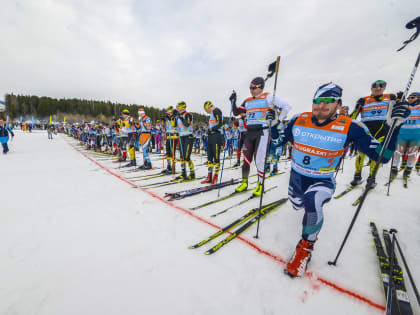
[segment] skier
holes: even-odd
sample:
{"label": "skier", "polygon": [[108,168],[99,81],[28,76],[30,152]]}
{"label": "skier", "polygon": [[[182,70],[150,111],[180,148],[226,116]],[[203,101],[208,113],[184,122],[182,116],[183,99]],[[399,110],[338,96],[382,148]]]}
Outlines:
{"label": "skier", "polygon": [[[386,87],[386,82],[382,80],[377,80],[371,84],[371,95],[359,99],[351,116],[352,119],[356,119],[360,112],[361,114],[361,120],[366,126],[375,139],[382,143],[387,132],[387,128],[385,123],[390,102],[397,99],[396,95],[392,94],[383,94]],[[355,173],[351,185],[355,186],[361,183],[362,179],[362,170],[365,158],[365,154],[359,152],[355,162]],[[376,163],[372,162],[370,166],[369,178],[371,176]],[[374,188],[376,184],[374,182],[371,188]]]}
{"label": "skier", "polygon": [[162,129],[161,125],[160,120],[156,120],[156,123],[154,128],[155,130],[155,137],[156,149],[155,153],[159,154],[161,153],[162,143]]}
{"label": "skier", "polygon": [[9,132],[13,139],[14,135],[14,134],[8,123],[4,122],[2,118],[0,118],[0,143],[2,144],[3,150],[3,154],[7,154],[8,150],[9,152],[8,144],[7,144],[9,140]]}
{"label": "skier", "polygon": [[234,167],[239,167],[240,165],[241,157],[241,153],[247,129],[246,122],[246,113],[241,113],[239,118],[238,119],[235,123],[235,124],[238,128],[239,134],[238,139],[237,158],[237,163],[234,164]]}
{"label": "skier", "polygon": [[52,139],[51,140],[53,139],[53,134],[52,136],[53,132],[53,127],[52,125],[48,125],[47,129],[48,139]]}
{"label": "skier", "polygon": [[[143,108],[139,108],[138,112],[140,123],[140,145],[142,146],[143,154],[143,165],[138,168],[141,169],[151,169],[152,167],[151,160],[149,154],[149,147],[151,140],[152,121],[150,117],[149,117],[145,114],[145,110]],[[134,152],[134,147],[133,150]]]}
{"label": "skier", "polygon": [[[181,156],[181,164],[182,172],[179,179],[186,179],[190,180],[195,178],[195,173],[193,161],[191,160],[191,156],[194,138],[192,134],[193,128],[193,118],[192,114],[187,112],[186,109],[187,105],[183,100],[177,103],[176,110],[172,111],[176,118],[176,125],[178,130],[179,136],[179,141]],[[191,175],[187,176],[186,169],[186,164],[187,162],[190,170],[190,174]]]}
{"label": "skier", "polygon": [[[218,179],[218,175],[220,168],[220,152],[223,140],[222,137],[223,116],[221,110],[213,105],[209,100],[204,103],[204,110],[210,115],[208,128],[207,153],[208,177],[201,182],[203,184],[207,183],[216,184]],[[213,166],[214,168],[214,177],[213,174]]]}
{"label": "skier", "polygon": [[176,118],[173,114],[173,107],[169,105],[164,116],[166,139],[166,150],[167,168],[161,172],[169,175],[170,174],[175,173],[175,151],[176,145],[178,138],[175,126],[176,122],[175,123]]}
{"label": "skier", "polygon": [[128,138],[128,134],[131,130],[131,128],[133,121],[132,117],[129,116],[130,113],[128,109],[123,109],[119,118],[116,122],[118,124],[119,128],[119,132],[117,140],[119,145],[120,158],[119,159],[120,162],[126,161],[127,155],[127,151],[126,153]]}
{"label": "skier", "polygon": [[[334,173],[345,148],[350,141],[355,141],[359,150],[374,160],[378,159],[382,144],[369,134],[368,129],[361,123],[345,116],[338,115],[337,112],[341,106],[342,88],[332,82],[320,86],[315,93],[312,106],[312,112],[301,113],[292,118],[285,130],[284,137],[279,145],[288,141],[293,142],[292,167],[289,184],[289,199],[295,210],[305,209],[302,225],[302,236],[292,257],[286,265],[285,273],[293,277],[302,276],[311,257],[314,245],[323,223],[323,205],[330,200],[335,189]],[[385,119],[390,126],[395,119],[398,127],[409,114],[406,103],[397,103],[389,111]],[[393,134],[389,145],[381,162],[386,164],[395,149],[399,126]]]}
{"label": "skier", "polygon": [[263,92],[265,81],[262,77],[255,77],[250,84],[250,92],[252,97],[246,99],[238,109],[236,106],[236,94],[234,91],[230,97],[232,104],[232,112],[236,116],[242,113],[246,113],[247,125],[247,133],[244,142],[244,162],[242,168],[242,184],[236,188],[237,193],[247,190],[248,186],[248,178],[250,169],[250,165],[254,155],[258,176],[258,182],[256,187],[252,193],[256,196],[260,196],[262,192],[262,181],[264,174],[265,166],[264,164],[269,133],[268,131],[269,125],[268,120],[276,120],[277,112],[273,109],[277,108],[281,109],[281,115],[278,119],[283,120],[292,107],[288,103],[276,95],[273,100],[273,94],[267,92]]}
{"label": "skier", "polygon": [[407,99],[410,111],[410,115],[401,127],[398,137],[398,149],[395,153],[393,163],[391,170],[391,178],[395,178],[398,173],[398,167],[401,157],[406,153],[408,157],[406,166],[404,170],[403,177],[404,179],[408,179],[416,162],[416,155],[420,145],[420,92],[412,92]]}
{"label": "skier", "polygon": [[125,161],[127,155],[126,148],[128,144],[128,150],[130,161],[128,164],[124,165],[124,167],[136,166],[135,150],[134,148],[135,140],[134,119],[129,115],[130,113],[128,109],[124,109],[121,113],[121,118],[118,122],[122,131],[122,135],[121,139],[122,143],[121,145],[123,150],[123,161]]}

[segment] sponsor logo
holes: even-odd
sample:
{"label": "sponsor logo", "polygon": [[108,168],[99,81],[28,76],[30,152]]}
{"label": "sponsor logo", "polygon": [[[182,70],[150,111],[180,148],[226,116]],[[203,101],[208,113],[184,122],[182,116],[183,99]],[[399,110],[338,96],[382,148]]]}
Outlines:
{"label": "sponsor logo", "polygon": [[331,129],[343,131],[345,127],[344,126],[332,125]]}
{"label": "sponsor logo", "polygon": [[[336,143],[342,143],[344,139],[334,137],[332,136],[325,136],[317,133],[313,133],[308,131],[303,131],[299,128],[295,127],[294,129],[293,127],[293,133],[294,137],[296,137],[300,136],[305,138],[309,138],[311,140],[315,141],[319,140],[324,141]],[[344,126],[336,126],[342,128],[343,127],[344,129]]]}

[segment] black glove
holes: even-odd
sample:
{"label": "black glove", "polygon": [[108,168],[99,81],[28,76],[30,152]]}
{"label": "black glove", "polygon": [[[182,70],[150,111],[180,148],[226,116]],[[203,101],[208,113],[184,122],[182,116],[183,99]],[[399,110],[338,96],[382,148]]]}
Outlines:
{"label": "black glove", "polygon": [[231,100],[232,107],[235,107],[236,105],[237,96],[235,91],[234,90],[229,98],[230,102]]}
{"label": "black glove", "polygon": [[173,110],[172,113],[174,117],[177,117],[179,114],[180,113],[176,110]]}
{"label": "black glove", "polygon": [[401,101],[403,94],[403,93],[404,92],[401,91],[397,92],[396,96],[398,101]]}
{"label": "black glove", "polygon": [[271,120],[271,121],[275,119],[275,111],[273,109],[269,109],[267,112],[266,117],[265,116],[266,120]]}
{"label": "black glove", "polygon": [[387,122],[387,123],[390,127],[395,120],[396,122],[395,127],[396,125],[396,127],[402,124],[405,120],[410,114],[410,111],[408,107],[408,102],[398,102],[393,105],[391,111],[390,115],[388,115]]}

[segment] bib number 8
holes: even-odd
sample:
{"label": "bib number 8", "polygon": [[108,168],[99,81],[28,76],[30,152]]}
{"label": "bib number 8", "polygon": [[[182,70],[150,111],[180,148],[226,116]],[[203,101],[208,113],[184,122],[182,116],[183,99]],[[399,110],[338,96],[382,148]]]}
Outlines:
{"label": "bib number 8", "polygon": [[302,163],[303,161],[303,164],[308,165],[310,164],[310,156],[306,156],[308,155],[304,156]]}

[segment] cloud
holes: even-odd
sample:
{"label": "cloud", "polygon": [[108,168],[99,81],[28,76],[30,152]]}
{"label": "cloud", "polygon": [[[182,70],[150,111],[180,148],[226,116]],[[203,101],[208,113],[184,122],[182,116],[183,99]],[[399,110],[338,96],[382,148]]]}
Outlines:
{"label": "cloud", "polygon": [[[317,86],[333,80],[344,88],[344,103],[352,107],[357,98],[368,94],[370,83],[377,79],[387,80],[390,93],[404,88],[418,52],[418,43],[411,44],[399,54],[396,50],[412,33],[403,27],[414,15],[418,0],[382,1],[303,0],[299,1],[128,1],[7,1],[3,6],[3,17],[0,23],[2,35],[0,92],[68,97],[90,98],[166,107],[181,100],[186,101],[190,110],[202,112],[202,103],[209,98],[227,114],[229,110],[228,97],[232,89],[236,89],[240,98],[249,97],[248,84],[253,77],[266,74],[267,67],[278,55],[282,56],[276,93],[292,104],[294,113],[310,109],[312,96]],[[273,79],[266,85],[269,92],[273,87]],[[416,79],[413,86],[418,86]]]}

